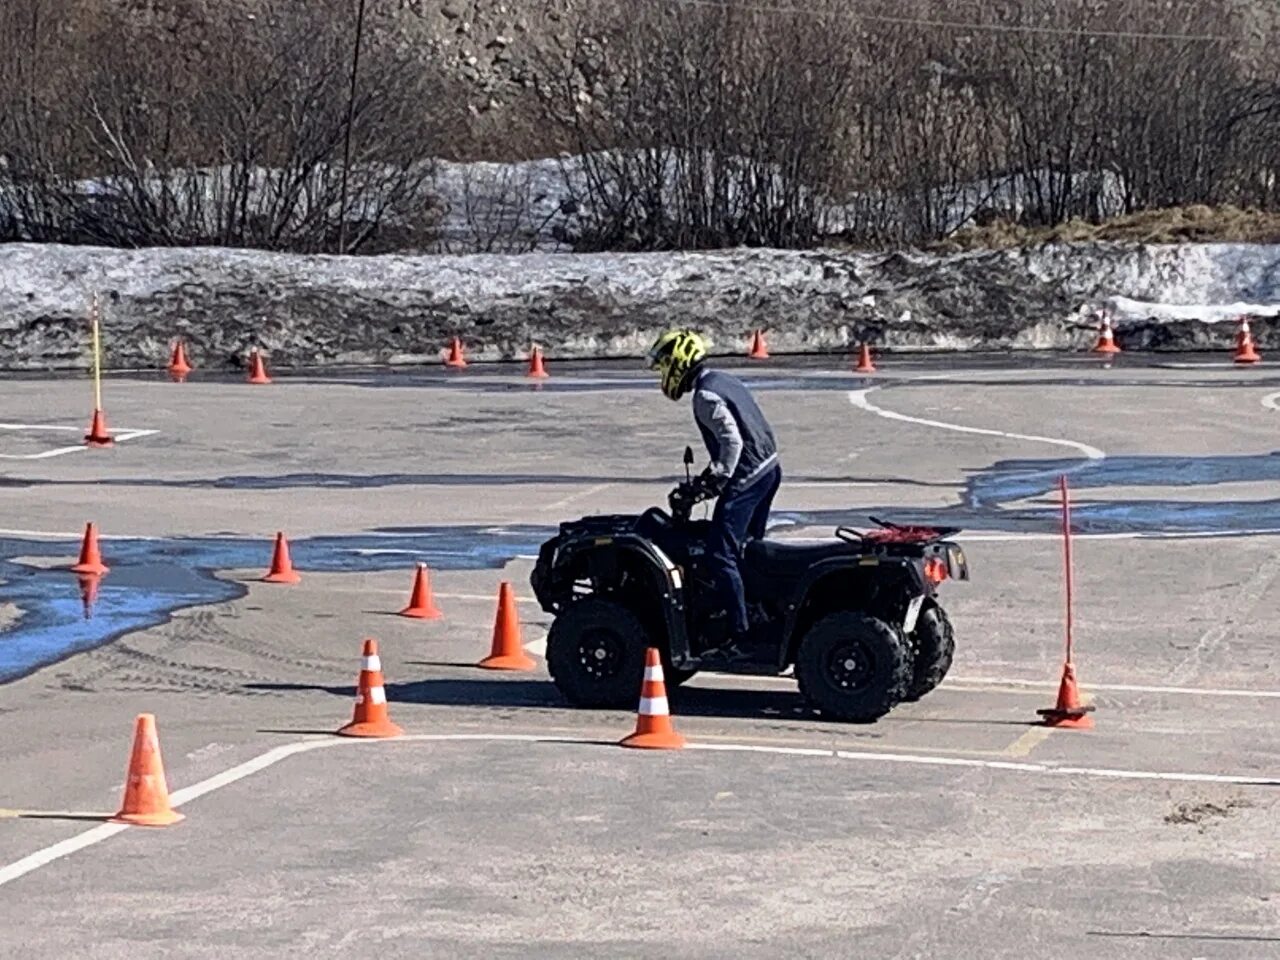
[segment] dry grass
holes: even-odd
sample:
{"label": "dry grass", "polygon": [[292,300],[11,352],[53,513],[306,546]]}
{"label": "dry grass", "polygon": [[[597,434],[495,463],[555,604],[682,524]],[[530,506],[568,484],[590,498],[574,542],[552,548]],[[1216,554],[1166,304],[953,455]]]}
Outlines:
{"label": "dry grass", "polygon": [[1139,212],[1095,224],[1079,220],[1072,220],[1054,227],[1030,228],[1004,221],[963,230],[930,248],[942,252],[956,252],[987,249],[999,249],[1048,243],[1089,242],[1101,241],[1154,244],[1199,242],[1280,243],[1280,213],[1240,209],[1234,206],[1210,207],[1202,205]]}

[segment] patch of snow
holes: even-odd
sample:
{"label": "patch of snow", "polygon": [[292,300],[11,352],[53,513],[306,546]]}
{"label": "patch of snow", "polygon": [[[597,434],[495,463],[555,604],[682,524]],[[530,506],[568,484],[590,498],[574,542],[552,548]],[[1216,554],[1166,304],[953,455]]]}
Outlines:
{"label": "patch of snow", "polygon": [[1260,304],[1237,301],[1229,304],[1183,304],[1140,301],[1117,296],[1106,299],[1106,305],[1113,321],[1130,322],[1134,321],[1171,323],[1191,320],[1210,324],[1235,323],[1243,316],[1254,318],[1280,316],[1280,303]]}

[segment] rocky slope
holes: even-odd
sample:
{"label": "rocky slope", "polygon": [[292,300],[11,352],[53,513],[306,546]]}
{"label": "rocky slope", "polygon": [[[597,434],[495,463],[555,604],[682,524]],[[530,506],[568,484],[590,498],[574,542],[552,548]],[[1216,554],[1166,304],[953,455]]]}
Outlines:
{"label": "rocky slope", "polygon": [[[1062,349],[1086,347],[1093,339],[1093,311],[1114,298],[1124,309],[1117,332],[1126,347],[1158,349],[1226,348],[1234,329],[1229,322],[1236,302],[1257,316],[1275,315],[1280,299],[1280,247],[1255,245],[1126,246],[1091,244],[947,255],[737,250],[703,254],[464,256],[346,258],[297,256],[217,249],[122,250],[14,244],[0,247],[0,365],[8,369],[80,368],[87,361],[86,311],[92,291],[103,295],[108,366],[149,369],[161,364],[171,337],[185,337],[197,364],[206,369],[238,366],[250,346],[262,346],[276,365],[436,362],[450,336],[463,336],[472,358],[495,359],[524,355],[530,342],[542,343],[556,357],[639,355],[660,329],[679,323],[703,329],[725,352],[739,351],[750,329],[764,328],[774,351],[843,350],[861,341],[897,348],[958,349]],[[1258,320],[1254,329],[1264,348],[1270,345],[1274,321]],[[1144,312],[1143,302],[1163,303]]]}

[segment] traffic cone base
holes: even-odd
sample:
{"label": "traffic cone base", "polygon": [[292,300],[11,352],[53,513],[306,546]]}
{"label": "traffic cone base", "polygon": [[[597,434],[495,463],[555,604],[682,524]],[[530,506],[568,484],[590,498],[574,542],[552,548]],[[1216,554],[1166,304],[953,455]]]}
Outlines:
{"label": "traffic cone base", "polygon": [[84,442],[89,446],[109,446],[114,444],[114,439],[107,430],[105,412],[100,409],[94,409],[89,432],[84,436]]}
{"label": "traffic cone base", "polygon": [[352,721],[335,732],[340,736],[370,738],[388,738],[402,735],[404,731],[389,719],[385,689],[377,643],[371,639],[365,639],[363,647],[361,670],[358,678],[355,704]]}
{"label": "traffic cone base", "polygon": [[271,565],[267,574],[261,578],[261,582],[281,584],[298,584],[301,580],[301,576],[293,569],[288,544],[283,533],[277,532]]}
{"label": "traffic cone base", "polygon": [[1233,359],[1236,364],[1253,364],[1261,361],[1261,356],[1257,353],[1255,344],[1253,340],[1248,317],[1243,315],[1240,319],[1236,340],[1236,346]]}
{"label": "traffic cone base", "polygon": [[1073,664],[1069,662],[1064,665],[1055,707],[1036,711],[1042,717],[1041,725],[1071,729],[1092,729],[1094,725],[1092,718],[1087,715],[1094,711],[1094,706],[1082,702],[1078,687]]}
{"label": "traffic cone base", "polygon": [[425,565],[419,564],[414,580],[409,605],[398,613],[402,616],[417,619],[440,619],[442,615],[441,611],[436,607],[432,594],[428,573]]}
{"label": "traffic cone base", "polygon": [[868,345],[864,343],[860,348],[860,352],[858,361],[855,367],[855,372],[864,373],[872,373],[876,372],[876,368],[872,360],[870,351]]}
{"label": "traffic cone base", "polygon": [[478,666],[484,669],[513,671],[531,671],[536,669],[536,663],[524,650],[513,590],[510,582],[504,581],[500,585],[498,603],[490,655],[479,662]]}
{"label": "traffic cone base", "polygon": [[748,358],[755,359],[768,359],[770,356],[765,345],[765,341],[761,331],[756,330],[753,334],[748,354]]}
{"label": "traffic cone base", "polygon": [[141,714],[135,722],[135,735],[126,780],[121,809],[109,820],[116,823],[156,827],[168,826],[185,818],[171,809],[153,714]]}
{"label": "traffic cone base", "polygon": [[664,732],[634,733],[620,741],[620,745],[625,747],[643,749],[661,749],[666,750],[683,748],[687,742],[683,736],[673,730]]}
{"label": "traffic cone base", "polygon": [[96,527],[93,523],[87,523],[78,561],[70,568],[72,572],[83,575],[98,576],[106,574],[109,569],[102,560]]}
{"label": "traffic cone base", "polygon": [[268,384],[273,383],[267,372],[265,364],[258,349],[254,349],[251,354],[250,359],[250,368],[247,382],[251,384]]}
{"label": "traffic cone base", "polygon": [[351,723],[338,730],[336,735],[361,738],[388,738],[401,736],[404,732],[402,728],[389,721],[379,723]]}
{"label": "traffic cone base", "polygon": [[1037,712],[1043,717],[1040,725],[1048,727],[1070,729],[1094,729],[1094,721],[1087,713],[1066,715],[1060,714],[1055,710],[1042,710]]}
{"label": "traffic cone base", "polygon": [[478,666],[484,669],[511,671],[531,671],[536,669],[536,661],[523,652],[516,654],[492,655],[479,662]]}
{"label": "traffic cone base", "polygon": [[642,681],[636,728],[633,733],[620,741],[620,746],[643,749],[682,749],[686,744],[685,738],[676,732],[671,718],[660,657],[658,651],[651,647],[646,650],[646,663]]}

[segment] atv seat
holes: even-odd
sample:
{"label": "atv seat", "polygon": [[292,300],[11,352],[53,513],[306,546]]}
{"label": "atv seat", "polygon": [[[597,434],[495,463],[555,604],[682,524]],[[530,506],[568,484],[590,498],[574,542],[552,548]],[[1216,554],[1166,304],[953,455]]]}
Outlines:
{"label": "atv seat", "polygon": [[814,565],[828,559],[856,554],[858,550],[856,545],[843,541],[796,544],[767,540],[752,540],[746,544],[744,555],[745,563],[756,571],[786,578],[792,578],[801,575]]}

